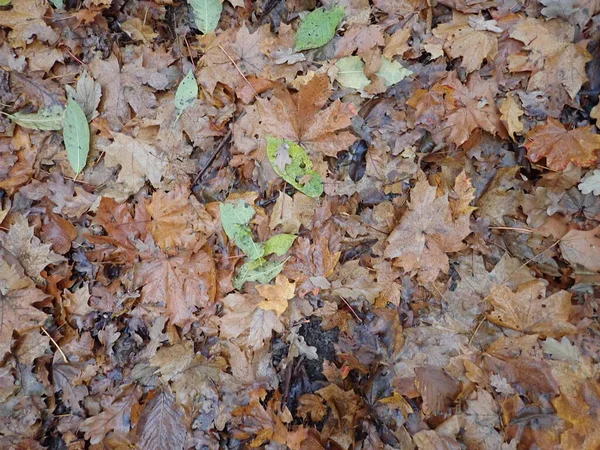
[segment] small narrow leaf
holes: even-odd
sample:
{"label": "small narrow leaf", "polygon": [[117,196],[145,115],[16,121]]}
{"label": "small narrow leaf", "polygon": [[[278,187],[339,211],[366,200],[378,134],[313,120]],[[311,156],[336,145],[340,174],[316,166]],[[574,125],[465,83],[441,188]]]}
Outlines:
{"label": "small narrow leaf", "polygon": [[239,273],[233,278],[233,284],[234,288],[240,290],[243,286],[245,282],[250,282],[255,281],[264,284],[268,283],[280,273],[284,266],[285,262],[275,261],[266,261],[263,257],[255,261],[250,261],[246,263],[241,267]]}
{"label": "small narrow leaf", "polygon": [[285,234],[285,233],[276,235],[267,240],[264,244],[264,255],[276,254],[277,256],[281,256],[285,254],[290,248],[294,242],[297,237],[296,235],[289,234]]}
{"label": "small narrow leaf", "polygon": [[237,204],[229,203],[220,203],[220,210],[221,222],[225,232],[229,238],[235,242],[236,246],[240,248],[251,260],[256,260],[264,255],[264,249],[262,244],[254,242],[249,224],[255,213],[254,209],[246,202],[239,200]]}
{"label": "small narrow leaf", "polygon": [[328,11],[323,8],[316,9],[306,16],[299,27],[296,37],[295,47],[295,51],[299,51],[317,48],[322,46],[332,39],[336,32],[338,26],[344,17],[345,13],[343,8],[336,7]]}
{"label": "small narrow leaf", "polygon": [[383,78],[385,82],[386,87],[389,87],[401,81],[414,73],[411,70],[404,68],[399,62],[383,57],[380,69],[377,73],[377,75]]}
{"label": "small narrow leaf", "polygon": [[223,9],[222,0],[188,0],[188,4],[191,6],[196,27],[204,34],[206,34],[216,29]]}
{"label": "small narrow leaf", "polygon": [[77,174],[81,172],[86,164],[89,151],[90,141],[90,134],[87,119],[85,113],[76,101],[69,99],[64,115],[63,126],[63,138],[67,153],[68,159],[73,169]]}
{"label": "small narrow leaf", "polygon": [[18,112],[14,114],[9,115],[9,118],[22,127],[35,130],[50,131],[56,131],[62,129],[64,110],[63,106],[55,105],[54,107],[43,109],[41,109],[36,113],[31,114]]}
{"label": "small narrow leaf", "polygon": [[177,89],[175,97],[175,111],[177,116],[176,121],[177,121],[185,109],[194,103],[194,101],[197,97],[199,91],[197,82],[192,69],[182,80]]}
{"label": "small narrow leaf", "polygon": [[370,84],[370,81],[364,73],[365,64],[359,56],[349,56],[339,59],[336,64],[338,71],[335,77],[338,82],[341,85],[352,89],[361,90]]}
{"label": "small narrow leaf", "polygon": [[[267,137],[267,155],[276,173],[286,181],[306,195],[312,197],[319,197],[323,192],[323,182],[320,175],[312,169],[312,162],[304,149],[299,145],[291,141]],[[280,168],[276,163],[277,156],[280,151],[279,146],[284,146],[291,159],[291,163],[287,164],[283,172]]]}

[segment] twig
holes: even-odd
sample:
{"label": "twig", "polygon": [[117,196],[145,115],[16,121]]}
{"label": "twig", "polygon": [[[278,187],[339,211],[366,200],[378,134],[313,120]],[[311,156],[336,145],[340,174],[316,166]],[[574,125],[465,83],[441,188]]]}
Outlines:
{"label": "twig", "polygon": [[506,230],[519,232],[526,233],[530,234],[533,233],[533,230],[527,228],[509,227],[497,226],[499,227],[488,227],[491,229]]}
{"label": "twig", "polygon": [[561,239],[559,239],[547,248],[533,257],[528,260],[524,263],[517,269],[507,278],[504,280],[505,282],[509,280],[517,273],[523,268],[540,256],[557,245],[557,244],[561,242]]}
{"label": "twig", "polygon": [[345,298],[341,296],[339,296],[346,305],[350,310],[351,312],[355,317],[361,324],[363,323],[362,319],[359,317],[351,305],[347,302]]}
{"label": "twig", "polygon": [[231,57],[219,43],[218,46],[228,58],[243,78],[247,84],[248,84],[255,94],[256,96],[260,95],[258,93],[253,86],[248,80],[234,60]]}
{"label": "twig", "polygon": [[192,54],[191,48],[187,40],[187,38],[188,37],[184,36],[184,40],[188,50],[189,56],[194,67],[195,69],[196,65]]}
{"label": "twig", "polygon": [[44,327],[40,327],[43,333],[47,335],[51,341],[56,347],[66,363],[68,364],[68,360],[65,354],[62,350],[58,344],[47,331],[46,331]]}
{"label": "twig", "polygon": [[211,156],[206,164],[202,170],[197,175],[194,180],[193,185],[195,185],[213,163],[219,154],[231,138],[232,134],[232,129],[230,128],[228,132],[224,138],[223,138],[214,152]]}

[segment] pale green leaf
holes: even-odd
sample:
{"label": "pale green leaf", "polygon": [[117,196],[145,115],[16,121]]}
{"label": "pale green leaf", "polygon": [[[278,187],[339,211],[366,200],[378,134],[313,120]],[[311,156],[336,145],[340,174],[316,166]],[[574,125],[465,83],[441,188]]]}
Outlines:
{"label": "pale green leaf", "polygon": [[192,69],[191,69],[178,86],[175,97],[175,110],[177,117],[176,121],[177,121],[185,109],[193,104],[198,95],[199,90],[197,82]]}
{"label": "pale green leaf", "polygon": [[596,196],[600,196],[600,170],[594,170],[588,173],[586,177],[579,183],[578,187],[581,192],[585,195],[592,193]]}
{"label": "pale green leaf", "polygon": [[359,56],[349,56],[339,59],[336,63],[338,71],[335,77],[339,84],[346,87],[358,90],[361,90],[371,83],[364,73],[365,64]]}
{"label": "pale green leaf", "polygon": [[338,26],[344,17],[345,13],[344,9],[340,7],[336,7],[330,10],[322,8],[316,9],[307,15],[302,22],[297,32],[295,46],[295,51],[299,51],[317,48],[322,46],[332,39],[336,32]]}
{"label": "pale green leaf", "polygon": [[262,244],[254,242],[249,224],[255,213],[254,208],[250,205],[242,200],[238,200],[237,205],[230,203],[220,203],[220,211],[221,223],[226,234],[251,260],[256,260],[264,255],[264,249]]}
{"label": "pale green leaf", "polygon": [[285,254],[290,248],[294,242],[297,236],[290,234],[279,234],[272,237],[265,242],[264,247],[264,255],[276,254],[277,256],[281,256]]}
{"label": "pale green leaf", "polygon": [[549,354],[552,358],[556,360],[576,362],[581,354],[578,348],[570,342],[568,338],[564,337],[559,341],[550,337],[543,341],[542,342],[542,346],[545,353]]}
{"label": "pale green leaf", "polygon": [[191,6],[196,27],[204,34],[206,34],[216,29],[223,9],[222,0],[188,0],[188,4]]}
{"label": "pale green leaf", "polygon": [[411,70],[404,68],[399,62],[391,60],[387,58],[383,57],[380,69],[377,73],[377,75],[383,78],[385,82],[386,87],[389,87],[399,82],[414,73]]}
{"label": "pale green leaf", "polygon": [[11,0],[0,0],[0,6],[7,6],[11,4]]}
{"label": "pale green leaf", "polygon": [[284,266],[285,262],[275,261],[267,261],[263,258],[254,261],[250,261],[244,264],[240,269],[238,274],[234,277],[233,282],[234,288],[240,290],[243,286],[245,282],[250,282],[255,281],[261,284],[265,284],[270,282],[274,278],[281,272]]}
{"label": "pale green leaf", "polygon": [[69,99],[63,121],[63,138],[67,153],[68,159],[75,173],[80,173],[86,165],[90,144],[90,135],[88,123],[85,113],[76,101]]}
{"label": "pale green leaf", "polygon": [[30,114],[17,112],[17,113],[7,116],[22,127],[37,130],[50,131],[54,131],[62,129],[64,109],[61,105],[54,105],[56,106],[44,109],[40,109],[37,113]]}
{"label": "pale green leaf", "polygon": [[50,0],[50,1],[55,8],[60,9],[64,9],[64,1],[62,0]]}
{"label": "pale green leaf", "polygon": [[[291,141],[269,137],[267,137],[267,155],[276,173],[297,189],[306,195],[312,197],[319,197],[323,192],[323,182],[320,175],[312,169],[312,162],[304,149],[299,145]],[[284,146],[289,155],[291,162],[285,165],[283,172],[276,162],[279,146]]]}

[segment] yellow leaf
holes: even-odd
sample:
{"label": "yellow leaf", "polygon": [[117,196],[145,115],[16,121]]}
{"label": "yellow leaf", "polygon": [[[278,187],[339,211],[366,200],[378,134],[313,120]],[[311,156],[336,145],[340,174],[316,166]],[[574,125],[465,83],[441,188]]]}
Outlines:
{"label": "yellow leaf", "polygon": [[520,118],[523,114],[523,110],[519,106],[513,96],[510,95],[503,99],[500,105],[501,119],[506,125],[510,136],[511,136],[514,141],[514,134],[519,133],[523,131],[523,125],[520,120]]}
{"label": "yellow leaf", "polygon": [[279,317],[287,309],[288,301],[294,297],[296,284],[295,282],[290,282],[285,276],[280,274],[277,277],[274,285],[267,284],[255,286],[260,295],[266,299],[257,306],[264,310],[274,310]]}

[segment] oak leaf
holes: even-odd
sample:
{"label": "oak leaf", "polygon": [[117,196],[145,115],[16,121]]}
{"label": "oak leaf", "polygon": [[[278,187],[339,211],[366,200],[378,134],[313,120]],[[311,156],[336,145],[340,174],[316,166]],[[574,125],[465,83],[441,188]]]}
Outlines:
{"label": "oak leaf", "polygon": [[598,158],[594,151],[600,150],[600,136],[592,132],[593,125],[567,130],[557,119],[549,118],[545,125],[536,126],[528,136],[529,142],[525,144],[528,159],[535,163],[545,157],[547,162],[547,166],[552,170],[564,170],[570,162],[582,167],[587,167],[593,164]]}
{"label": "oak leaf", "polygon": [[331,94],[331,88],[326,74],[318,74],[302,86],[297,94],[293,95],[285,88],[281,87],[275,91],[274,95],[270,100],[258,99],[257,109],[262,122],[261,126],[265,134],[297,142],[310,151],[323,153],[324,155],[336,157],[339,152],[348,148],[357,139],[352,133],[343,130],[351,125],[351,118],[356,114],[352,106],[336,100],[326,108],[322,109]]}
{"label": "oak leaf", "polygon": [[536,280],[520,285],[515,293],[509,288],[503,285],[494,285],[488,298],[495,310],[486,316],[493,324],[532,334],[538,334],[553,337],[574,333],[577,328],[568,322],[571,311],[571,294],[565,291],[560,291],[546,298],[545,296],[546,284],[542,281]]}
{"label": "oak leaf", "polygon": [[400,222],[387,239],[387,246],[383,255],[387,258],[398,258],[396,264],[411,272],[419,270],[418,278],[421,283],[435,281],[440,271],[447,274],[449,267],[449,261],[446,253],[460,251],[464,246],[462,240],[471,233],[469,223],[469,215],[460,216],[457,220],[452,220],[447,194],[436,198],[436,188],[430,186],[427,180],[419,180],[411,192],[411,199],[408,211],[403,216]]}

